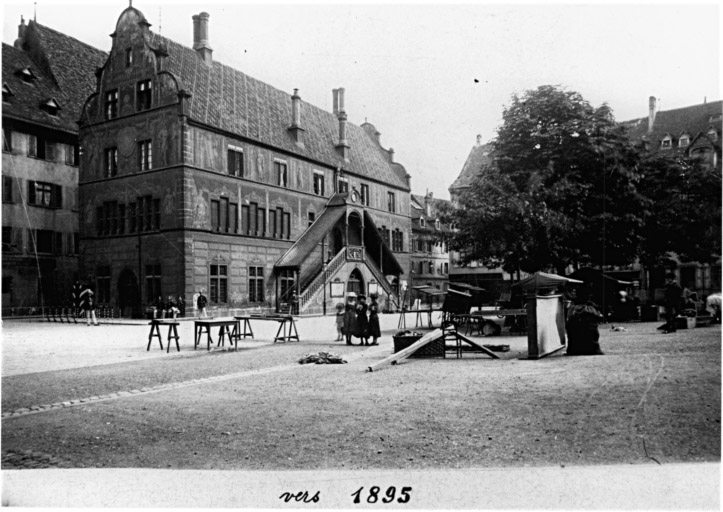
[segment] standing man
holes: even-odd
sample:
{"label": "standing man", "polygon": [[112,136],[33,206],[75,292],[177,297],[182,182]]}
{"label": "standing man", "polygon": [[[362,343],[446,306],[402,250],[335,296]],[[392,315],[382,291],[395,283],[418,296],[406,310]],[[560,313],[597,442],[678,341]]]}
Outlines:
{"label": "standing man", "polygon": [[204,318],[207,316],[206,310],[207,300],[207,299],[201,290],[199,293],[197,301],[197,306],[199,313],[199,317]]}
{"label": "standing man", "polygon": [[675,274],[669,272],[666,276],[666,286],[664,296],[664,303],[666,319],[666,323],[664,333],[676,332],[677,328],[676,323],[676,318],[680,310],[682,294],[682,289],[675,280]]}
{"label": "standing man", "polygon": [[89,285],[85,284],[80,294],[80,305],[82,309],[86,312],[86,318],[87,326],[91,326],[91,319],[94,326],[98,326],[99,324],[96,317],[95,308],[95,304],[94,293]]}

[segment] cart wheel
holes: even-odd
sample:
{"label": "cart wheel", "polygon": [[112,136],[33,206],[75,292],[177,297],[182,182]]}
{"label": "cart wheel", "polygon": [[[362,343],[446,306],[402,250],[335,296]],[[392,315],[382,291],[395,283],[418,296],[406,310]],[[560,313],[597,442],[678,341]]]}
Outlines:
{"label": "cart wheel", "polygon": [[490,321],[486,321],[482,326],[482,334],[485,336],[491,336],[500,334],[500,329],[498,325]]}

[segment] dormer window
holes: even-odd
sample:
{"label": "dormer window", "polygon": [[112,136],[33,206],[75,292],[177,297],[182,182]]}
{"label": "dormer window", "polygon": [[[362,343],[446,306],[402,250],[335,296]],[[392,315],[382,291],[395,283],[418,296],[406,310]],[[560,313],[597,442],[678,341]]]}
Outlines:
{"label": "dormer window", "polygon": [[661,144],[661,148],[666,149],[670,149],[672,146],[672,136],[668,134],[662,139]]}
{"label": "dormer window", "polygon": [[687,147],[690,143],[690,138],[688,134],[687,133],[682,135],[681,135],[679,139],[679,147]]}
{"label": "dormer window", "polygon": [[6,83],[3,83],[2,90],[2,101],[5,102],[9,102],[10,97],[14,95],[10,88],[8,87]]}
{"label": "dormer window", "polygon": [[709,122],[717,122],[721,121],[722,117],[722,115],[720,114],[715,114],[711,116],[710,117]]}
{"label": "dormer window", "polygon": [[25,83],[31,83],[35,81],[36,80],[36,76],[35,75],[30,68],[31,67],[26,67],[18,71],[18,74],[22,79]]}
{"label": "dormer window", "polygon": [[44,102],[40,104],[40,108],[45,111],[52,116],[57,116],[58,110],[61,108],[57,102],[53,97]]}
{"label": "dormer window", "polygon": [[718,139],[718,135],[717,131],[714,127],[710,127],[710,128],[707,133],[708,138],[713,141],[717,140]]}
{"label": "dormer window", "polygon": [[435,228],[439,230],[441,225],[439,219],[436,219],[435,222]]}
{"label": "dormer window", "polygon": [[115,119],[118,115],[118,90],[114,89],[106,92],[105,101],[105,119]]}
{"label": "dormer window", "polygon": [[424,218],[425,217],[420,217],[420,226],[422,227],[426,227],[426,222]]}

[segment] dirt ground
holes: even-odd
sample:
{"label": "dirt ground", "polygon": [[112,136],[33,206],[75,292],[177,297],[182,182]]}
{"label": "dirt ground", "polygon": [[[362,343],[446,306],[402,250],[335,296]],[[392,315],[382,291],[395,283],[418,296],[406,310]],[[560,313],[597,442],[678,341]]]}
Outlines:
{"label": "dirt ground", "polygon": [[[145,392],[2,419],[2,454],[30,451],[51,456],[64,468],[144,468],[273,470],[479,468],[699,462],[719,462],[721,433],[721,333],[719,325],[662,335],[653,323],[630,323],[626,332],[614,332],[601,325],[603,356],[555,356],[535,361],[519,359],[526,347],[526,338],[504,336],[477,340],[512,346],[500,361],[468,353],[461,359],[411,359],[367,373],[366,368],[392,354],[391,333],[386,333],[380,347],[366,348],[325,341],[267,345],[230,352],[200,352],[190,357],[175,357],[7,377],[2,378],[2,411],[144,388]],[[342,365],[299,365],[295,362],[305,353],[323,351],[338,353],[350,361]],[[12,468],[3,457],[3,469]],[[178,382],[178,387],[157,387]]]}

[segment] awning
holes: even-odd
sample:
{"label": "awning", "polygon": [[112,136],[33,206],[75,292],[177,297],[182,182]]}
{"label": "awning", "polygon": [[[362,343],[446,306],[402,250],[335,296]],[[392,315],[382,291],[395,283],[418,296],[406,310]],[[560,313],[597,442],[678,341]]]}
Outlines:
{"label": "awning", "polygon": [[620,280],[605,274],[602,271],[587,267],[586,268],[582,268],[570,274],[570,277],[581,280],[586,283],[592,284],[593,283],[599,283],[604,282],[610,284],[615,284],[623,286],[632,286],[632,282]]}
{"label": "awning", "polygon": [[275,265],[276,268],[299,268],[304,261],[312,252],[322,240],[327,233],[329,233],[334,226],[345,213],[346,209],[345,205],[339,205],[335,206],[327,206],[313,224],[302,234],[285,254],[279,259]]}
{"label": "awning", "polygon": [[542,288],[550,288],[570,283],[582,284],[583,281],[553,274],[541,272],[536,272],[535,274],[513,285],[514,286],[522,287],[523,289],[534,290]]}
{"label": "awning", "polygon": [[486,292],[486,290],[482,288],[474,286],[464,283],[455,283],[451,282],[448,286],[453,286],[457,288],[460,288],[465,290],[469,290],[475,292]]}

